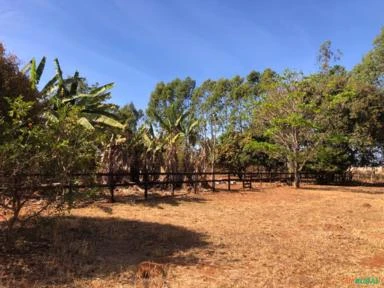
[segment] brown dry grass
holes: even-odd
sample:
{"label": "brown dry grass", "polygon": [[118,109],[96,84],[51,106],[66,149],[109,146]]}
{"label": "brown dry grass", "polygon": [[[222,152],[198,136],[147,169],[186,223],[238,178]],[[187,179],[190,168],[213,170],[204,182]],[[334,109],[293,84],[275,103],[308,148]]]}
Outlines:
{"label": "brown dry grass", "polygon": [[[296,191],[288,187],[277,187],[273,185],[265,185],[252,191],[241,191],[237,186],[235,192],[202,193],[197,195],[190,194],[151,200],[146,203],[128,195],[120,195],[120,203],[97,202],[85,207],[72,210],[71,214],[58,220],[45,220],[22,233],[17,247],[10,252],[0,252],[0,279],[5,287],[173,287],[357,287],[352,280],[359,277],[377,277],[383,286],[384,278],[384,187],[345,187],[308,185]],[[166,283],[152,279],[137,282],[134,277],[137,267],[144,260],[167,265]]]}

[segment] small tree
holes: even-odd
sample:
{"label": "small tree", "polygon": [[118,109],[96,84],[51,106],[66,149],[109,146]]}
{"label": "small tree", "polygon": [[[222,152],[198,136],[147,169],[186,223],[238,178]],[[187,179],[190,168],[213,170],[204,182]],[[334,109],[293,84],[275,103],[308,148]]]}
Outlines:
{"label": "small tree", "polygon": [[[73,192],[65,188],[69,183],[69,175],[85,168],[95,167],[95,148],[92,139],[93,134],[78,123],[79,111],[75,109],[69,110],[60,110],[56,111],[59,117],[54,119],[42,119],[34,120],[29,117],[29,112],[34,102],[27,102],[20,96],[14,99],[8,98],[9,110],[9,121],[0,121],[0,171],[2,179],[0,189],[0,206],[7,224],[9,233],[17,223],[23,223],[32,218],[37,216],[49,207],[55,207],[57,211],[72,200]],[[39,208],[22,212],[23,207],[34,199],[39,200]]]}
{"label": "small tree", "polygon": [[14,224],[18,221],[22,207],[34,196],[35,192],[33,188],[33,179],[22,179],[18,177],[23,173],[34,171],[39,171],[40,165],[46,157],[44,149],[41,149],[41,140],[45,138],[41,127],[34,125],[27,116],[33,102],[26,102],[22,100],[22,96],[15,99],[6,98],[9,109],[8,114],[9,114],[8,121],[1,121],[0,164],[0,170],[2,179],[1,183],[0,198],[0,206],[3,210],[3,215],[7,224],[8,230],[12,230]]}

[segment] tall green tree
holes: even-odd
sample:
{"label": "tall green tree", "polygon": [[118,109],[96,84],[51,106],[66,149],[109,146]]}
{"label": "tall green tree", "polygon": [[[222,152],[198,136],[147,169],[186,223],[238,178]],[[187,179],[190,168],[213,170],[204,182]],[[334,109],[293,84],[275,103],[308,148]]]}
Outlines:
{"label": "tall green tree", "polygon": [[352,71],[355,77],[365,82],[373,85],[381,89],[384,89],[384,28],[382,28],[380,34],[374,39],[373,44],[373,48],[363,57],[362,61],[355,66]]}
{"label": "tall green tree", "polygon": [[261,102],[255,110],[255,129],[261,131],[271,142],[260,143],[270,155],[277,157],[283,157],[286,161],[289,171],[294,174],[294,187],[298,188],[300,184],[299,172],[303,169],[305,165],[315,154],[317,149],[325,139],[325,130],[315,121],[318,108],[306,95],[302,88],[303,82],[303,75],[294,72],[286,71],[277,81],[269,86],[265,93]]}
{"label": "tall green tree", "polygon": [[184,80],[177,79],[166,84],[161,82],[156,87],[151,96],[147,111],[148,122],[153,128],[153,130],[164,143],[163,147],[166,152],[165,162],[164,164],[166,171],[173,172],[178,172],[185,169],[190,166],[188,162],[190,158],[191,146],[194,146],[196,141],[193,141],[193,131],[196,125],[194,117],[193,96],[196,82],[189,78]]}
{"label": "tall green tree", "polygon": [[384,110],[383,106],[384,100],[384,27],[374,41],[373,47],[363,58],[361,62],[354,67],[349,84],[355,93],[354,97],[351,98],[349,105],[351,112],[351,117],[356,125],[353,133],[353,139],[356,146],[361,148],[359,154],[362,156],[371,155],[370,159],[375,160],[375,151],[377,155],[384,154]]}
{"label": "tall green tree", "polygon": [[194,91],[196,85],[195,81],[188,77],[184,80],[176,79],[168,83],[161,82],[157,84],[154,90],[151,94],[150,100],[146,112],[148,119],[155,128],[159,128],[160,123],[158,122],[158,118],[165,119],[174,114],[181,115],[191,108],[191,102]]}

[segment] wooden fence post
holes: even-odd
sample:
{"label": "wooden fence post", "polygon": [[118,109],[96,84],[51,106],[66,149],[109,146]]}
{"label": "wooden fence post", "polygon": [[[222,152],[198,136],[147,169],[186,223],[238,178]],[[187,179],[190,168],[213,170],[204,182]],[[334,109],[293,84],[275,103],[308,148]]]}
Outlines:
{"label": "wooden fence post", "polygon": [[173,172],[172,172],[171,176],[172,174],[172,196],[174,196],[175,186],[175,182],[174,184],[175,180],[175,177],[173,176],[175,176]]}
{"label": "wooden fence post", "polygon": [[147,169],[145,169],[144,173],[143,177],[144,175],[144,197],[146,201],[148,198],[148,173]]}
{"label": "wooden fence post", "polygon": [[193,176],[194,193],[195,194],[197,194],[198,176],[199,175],[195,172]]}
{"label": "wooden fence post", "polygon": [[69,194],[71,198],[73,194],[73,189],[72,184],[73,186],[72,182],[72,178],[70,174],[69,177]]}
{"label": "wooden fence post", "polygon": [[231,185],[230,180],[231,182],[230,177],[230,172],[228,172],[228,179],[227,177],[228,183],[228,191],[231,191]]}
{"label": "wooden fence post", "polygon": [[111,171],[109,171],[108,176],[109,188],[110,192],[111,202],[113,203],[115,202],[114,191],[114,187],[115,189],[114,184],[113,175]]}

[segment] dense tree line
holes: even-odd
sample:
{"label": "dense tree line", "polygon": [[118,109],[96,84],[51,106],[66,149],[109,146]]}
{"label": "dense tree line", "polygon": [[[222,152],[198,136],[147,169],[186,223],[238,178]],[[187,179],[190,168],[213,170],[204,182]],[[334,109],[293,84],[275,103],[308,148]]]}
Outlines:
{"label": "dense tree line", "polygon": [[[320,48],[318,57],[319,71],[310,75],[290,70],[279,73],[268,68],[263,71],[252,71],[246,76],[238,76],[228,79],[206,80],[198,86],[192,78],[176,79],[168,83],[158,82],[151,95],[145,112],[135,107],[133,102],[121,108],[109,102],[113,83],[102,85],[91,85],[78,72],[65,77],[58,60],[54,60],[56,71],[52,78],[43,85],[40,81],[46,62],[45,57],[38,63],[34,58],[21,70],[16,56],[7,54],[4,47],[0,44],[0,173],[8,177],[34,173],[54,175],[58,179],[66,179],[71,173],[99,171],[117,172],[121,171],[130,172],[133,182],[138,179],[140,171],[191,172],[207,172],[219,169],[233,171],[241,177],[246,170],[287,171],[295,174],[294,186],[299,187],[299,171],[342,172],[352,166],[379,165],[383,163],[384,129],[384,29],[375,40],[372,50],[350,71],[336,63],[340,55],[332,50],[330,41],[325,42]],[[4,182],[0,191],[0,204],[10,227],[17,221],[21,209],[28,200],[39,195],[49,204],[68,203],[74,196],[62,191],[36,192],[31,182],[25,181],[23,190],[13,188]]]}

